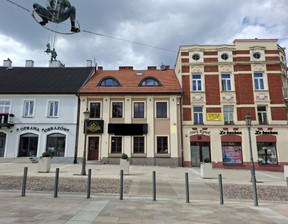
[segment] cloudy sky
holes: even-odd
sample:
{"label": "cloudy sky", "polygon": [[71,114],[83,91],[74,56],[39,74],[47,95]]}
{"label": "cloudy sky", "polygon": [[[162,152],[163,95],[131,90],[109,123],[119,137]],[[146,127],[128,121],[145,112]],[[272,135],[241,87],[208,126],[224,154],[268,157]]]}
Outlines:
{"label": "cloudy sky", "polygon": [[[118,69],[118,66],[130,65],[137,69],[143,69],[151,65],[158,66],[162,64],[169,65],[173,68],[175,64],[178,50],[180,45],[198,45],[233,44],[233,39],[253,38],[276,38],[282,47],[288,47],[288,7],[287,0],[70,0],[71,4],[75,6],[77,11],[77,18],[83,30],[105,35],[103,36],[82,32],[72,35],[55,35],[38,25],[30,14],[33,10],[32,4],[36,2],[45,6],[45,0],[10,0],[23,7],[23,9],[6,0],[0,0],[0,61],[2,67],[4,59],[10,58],[13,62],[13,66],[25,66],[25,60],[34,60],[34,66],[40,67],[47,66],[51,56],[45,53],[47,42],[53,43],[55,37],[55,47],[58,55],[57,59],[68,67],[86,66],[86,60],[91,60],[107,69]],[[48,26],[63,32],[70,31],[70,22],[68,20],[59,25],[49,24]]]}

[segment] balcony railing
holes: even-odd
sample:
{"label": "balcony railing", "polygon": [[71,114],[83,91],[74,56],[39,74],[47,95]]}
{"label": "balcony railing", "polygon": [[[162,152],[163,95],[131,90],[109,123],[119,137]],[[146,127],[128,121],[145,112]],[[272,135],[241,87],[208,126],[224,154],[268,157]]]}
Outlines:
{"label": "balcony railing", "polygon": [[14,114],[2,113],[0,113],[0,128],[2,127],[6,127],[10,128],[10,127],[14,126]]}

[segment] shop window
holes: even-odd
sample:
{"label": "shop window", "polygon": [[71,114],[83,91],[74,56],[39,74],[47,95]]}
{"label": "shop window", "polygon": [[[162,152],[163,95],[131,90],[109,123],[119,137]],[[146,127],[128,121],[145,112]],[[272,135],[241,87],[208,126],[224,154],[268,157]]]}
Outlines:
{"label": "shop window", "polygon": [[134,137],[133,152],[136,153],[144,153],[144,137]]}
{"label": "shop window", "polygon": [[158,136],[157,139],[157,153],[168,153],[168,137],[164,136],[164,137],[162,136]]}
{"label": "shop window", "polygon": [[243,162],[242,155],[242,151],[241,142],[222,142],[222,148],[223,164],[242,164]]}
{"label": "shop window", "polygon": [[233,111],[234,110],[233,106],[224,106],[223,111],[224,109],[224,124],[226,125],[230,125],[234,124]]}
{"label": "shop window", "polygon": [[254,78],[255,90],[263,90],[265,89],[264,84],[264,78],[263,73],[254,73]]}
{"label": "shop window", "polygon": [[10,111],[10,102],[8,101],[0,101],[0,113],[9,113]]}
{"label": "shop window", "polygon": [[100,118],[100,114],[101,104],[100,102],[96,103],[90,103],[90,118]]}
{"label": "shop window", "polygon": [[34,114],[34,101],[30,100],[25,100],[24,103],[24,117],[32,117]]}
{"label": "shop window", "polygon": [[257,146],[258,160],[259,165],[277,165],[278,163],[276,147],[276,143],[274,142],[269,143],[267,142],[257,142]]}
{"label": "shop window", "polygon": [[203,111],[202,107],[195,107],[194,106],[193,111],[194,124],[203,124]]}
{"label": "shop window", "polygon": [[64,157],[65,153],[65,147],[66,137],[64,134],[56,133],[55,134],[51,134],[47,136],[47,140],[46,151],[52,153],[53,157]]}
{"label": "shop window", "polygon": [[192,90],[195,92],[202,91],[202,79],[201,75],[192,75]]}
{"label": "shop window", "polygon": [[48,104],[48,117],[58,117],[59,109],[59,102],[57,101],[49,101]]}
{"label": "shop window", "polygon": [[257,106],[257,112],[259,124],[268,124],[267,115],[267,113],[266,106]]}
{"label": "shop window", "polygon": [[223,91],[230,91],[232,90],[231,83],[231,75],[229,74],[221,74],[222,92]]}
{"label": "shop window", "polygon": [[158,102],[156,103],[157,109],[157,118],[167,118],[167,102]]}
{"label": "shop window", "polygon": [[37,155],[38,139],[38,135],[30,133],[26,134],[24,134],[20,136],[20,142],[19,146],[18,157],[36,157]]}
{"label": "shop window", "polygon": [[112,105],[112,118],[122,118],[123,114],[123,103],[121,102],[113,102]]}
{"label": "shop window", "polygon": [[122,153],[122,137],[112,137],[111,140],[111,153]]}
{"label": "shop window", "polygon": [[134,118],[144,118],[144,102],[135,102],[134,105]]}

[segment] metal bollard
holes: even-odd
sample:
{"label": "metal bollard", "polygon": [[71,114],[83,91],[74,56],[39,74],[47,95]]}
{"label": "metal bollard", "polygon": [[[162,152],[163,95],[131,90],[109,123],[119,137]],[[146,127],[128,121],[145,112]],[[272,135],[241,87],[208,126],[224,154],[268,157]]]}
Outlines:
{"label": "metal bollard", "polygon": [[220,199],[220,204],[224,204],[223,190],[222,179],[222,174],[218,174],[219,185]]}
{"label": "metal bollard", "polygon": [[190,202],[189,197],[189,183],[188,174],[186,171],[185,175],[185,179],[186,193],[186,203],[189,203]]}
{"label": "metal bollard", "polygon": [[153,171],[153,201],[156,201],[156,173],[157,172]]}
{"label": "metal bollard", "polygon": [[123,200],[123,170],[120,170],[120,200]]}
{"label": "metal bollard", "polygon": [[287,189],[287,193],[288,191],[288,177],[286,177]]}
{"label": "metal bollard", "polygon": [[23,196],[24,198],[26,191],[26,185],[27,179],[28,167],[24,167],[23,181],[22,184],[22,192],[21,196]]}
{"label": "metal bollard", "polygon": [[59,176],[59,168],[56,168],[55,181],[54,194],[54,198],[57,198],[58,196],[58,190]]}
{"label": "metal bollard", "polygon": [[88,172],[88,176],[87,191],[87,199],[90,199],[91,185],[91,169],[89,169]]}

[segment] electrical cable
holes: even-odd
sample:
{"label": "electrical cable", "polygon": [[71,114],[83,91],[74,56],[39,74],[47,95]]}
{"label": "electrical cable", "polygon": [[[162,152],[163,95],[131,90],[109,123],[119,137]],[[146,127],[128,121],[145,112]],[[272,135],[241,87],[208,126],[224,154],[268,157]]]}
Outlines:
{"label": "electrical cable", "polygon": [[[134,44],[139,45],[156,49],[165,51],[174,52],[172,53],[177,52],[177,51],[161,47],[155,46],[148,44],[144,43],[140,43],[138,42],[125,39],[115,37],[103,34],[98,33],[91,31],[90,31],[83,29],[82,32],[91,34],[99,36],[108,38],[125,42],[128,42]],[[25,10],[31,14],[30,10],[10,0],[5,0],[15,5],[24,10]]]}

